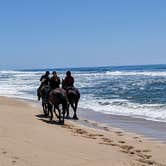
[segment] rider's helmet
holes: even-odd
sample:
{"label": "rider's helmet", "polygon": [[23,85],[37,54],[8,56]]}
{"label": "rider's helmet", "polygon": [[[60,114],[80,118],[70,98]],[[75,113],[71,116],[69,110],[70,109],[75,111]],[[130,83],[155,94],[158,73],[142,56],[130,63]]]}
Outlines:
{"label": "rider's helmet", "polygon": [[67,76],[71,76],[71,72],[69,71],[67,71],[66,74]]}
{"label": "rider's helmet", "polygon": [[55,75],[58,73],[55,71],[53,71],[52,74]]}
{"label": "rider's helmet", "polygon": [[50,73],[49,71],[46,71],[46,72],[47,77]]}

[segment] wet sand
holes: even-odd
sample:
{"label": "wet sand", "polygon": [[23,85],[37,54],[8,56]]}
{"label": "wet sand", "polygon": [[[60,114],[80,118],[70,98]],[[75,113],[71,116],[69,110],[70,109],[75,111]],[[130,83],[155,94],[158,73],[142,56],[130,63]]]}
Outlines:
{"label": "wet sand", "polygon": [[[137,134],[129,133],[119,128],[109,127],[102,125],[97,128],[96,129],[81,125],[72,120],[66,120],[64,125],[57,124],[57,120],[55,117],[53,122],[50,122],[48,118],[43,116],[41,108],[37,105],[33,103],[19,100],[2,97],[0,97],[0,166],[7,166],[15,165],[20,166],[43,166],[47,165],[51,166],[55,165],[62,166],[99,166],[103,165],[108,166],[144,166],[149,165],[166,166],[166,160],[165,156],[166,152],[166,144],[146,138]],[[98,123],[85,119],[83,121],[88,124],[98,125]]]}
{"label": "wet sand", "polygon": [[[166,122],[162,122],[156,121],[147,120],[139,118],[137,118],[126,116],[117,115],[103,114],[99,112],[96,112],[92,110],[88,109],[88,110],[80,108],[78,111],[79,115],[80,118],[81,116],[81,121],[78,121],[78,123],[86,125],[90,127],[99,128],[100,124],[105,124],[108,126],[110,126],[120,128],[128,132],[131,132],[146,136],[147,137],[149,137],[149,139],[153,139],[165,142],[166,144]],[[97,122],[99,124],[97,125],[92,125],[95,123],[85,123],[87,122],[83,120],[85,119],[91,121]]]}

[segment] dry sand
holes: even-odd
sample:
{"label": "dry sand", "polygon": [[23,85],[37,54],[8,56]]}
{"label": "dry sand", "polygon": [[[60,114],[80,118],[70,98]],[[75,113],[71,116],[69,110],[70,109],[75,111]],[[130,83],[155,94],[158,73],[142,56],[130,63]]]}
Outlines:
{"label": "dry sand", "polygon": [[29,102],[21,101],[4,97],[0,97],[0,166],[48,166],[103,166],[144,166],[149,165],[166,166],[166,144],[151,140],[135,134],[125,132],[119,129],[103,127],[106,131],[94,129],[79,125],[69,120],[65,120],[65,125],[58,125],[55,118],[51,124],[48,118],[41,116],[42,110],[35,105]]}

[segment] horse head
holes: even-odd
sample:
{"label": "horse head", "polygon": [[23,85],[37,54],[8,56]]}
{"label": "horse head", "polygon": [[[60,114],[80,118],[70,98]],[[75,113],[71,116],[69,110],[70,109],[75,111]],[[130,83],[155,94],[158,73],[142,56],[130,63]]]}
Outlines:
{"label": "horse head", "polygon": [[43,85],[40,90],[39,92],[42,99],[44,99],[46,95],[47,92],[49,91],[50,87],[49,85]]}

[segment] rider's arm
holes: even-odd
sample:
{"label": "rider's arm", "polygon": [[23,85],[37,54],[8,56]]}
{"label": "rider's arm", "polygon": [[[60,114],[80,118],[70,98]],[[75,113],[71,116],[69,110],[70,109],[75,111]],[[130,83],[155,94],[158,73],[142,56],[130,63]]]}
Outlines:
{"label": "rider's arm", "polygon": [[75,81],[73,77],[72,78],[72,83],[73,85]]}
{"label": "rider's arm", "polygon": [[41,76],[40,81],[42,81],[43,77],[44,76]]}

